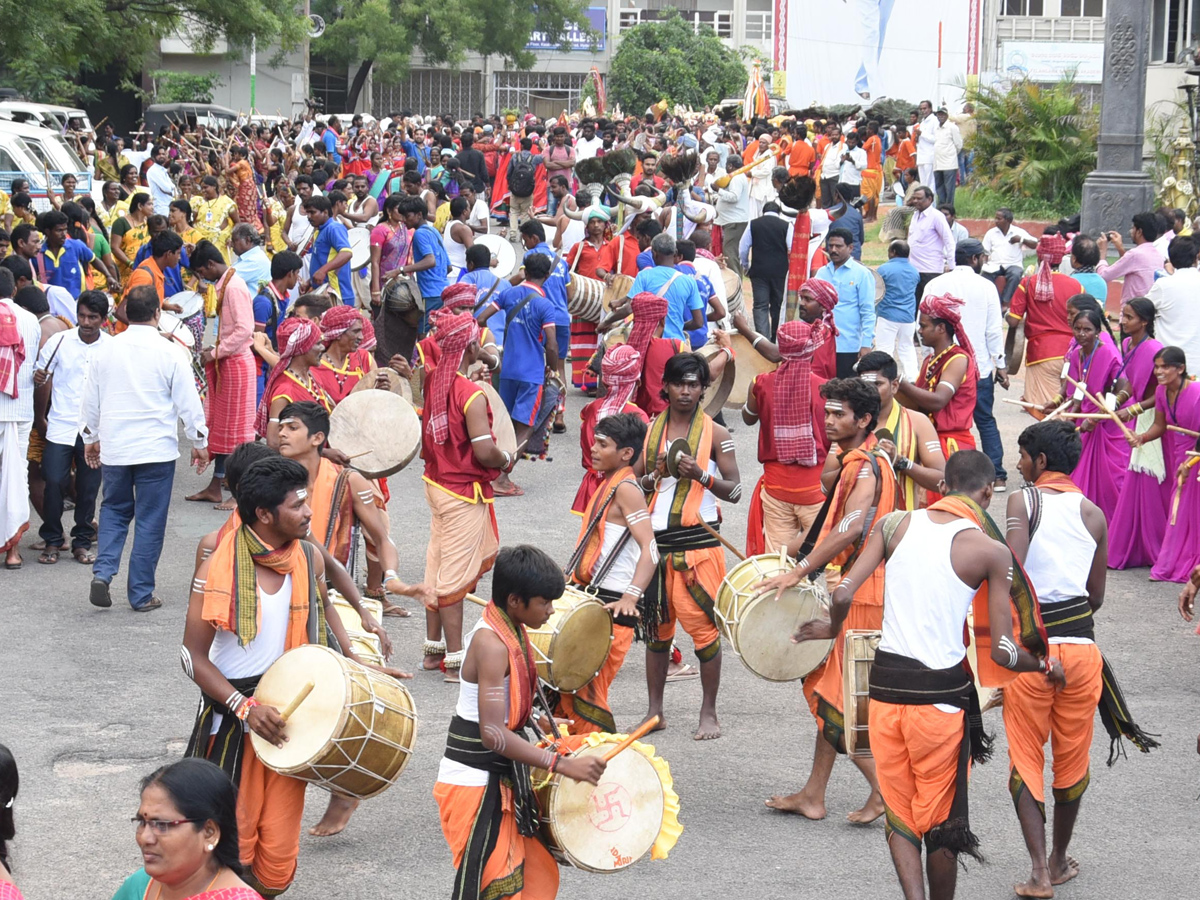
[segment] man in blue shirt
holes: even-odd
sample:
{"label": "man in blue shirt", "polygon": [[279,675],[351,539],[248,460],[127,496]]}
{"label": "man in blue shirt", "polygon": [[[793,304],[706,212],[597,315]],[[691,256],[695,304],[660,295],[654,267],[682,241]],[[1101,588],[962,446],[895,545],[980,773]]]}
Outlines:
{"label": "man in blue shirt", "polygon": [[340,167],[342,163],[342,157],[338,151],[338,141],[340,129],[340,122],[336,116],[332,116],[327,122],[321,137],[328,158]]}
{"label": "man in blue shirt", "polygon": [[637,223],[636,228],[636,237],[641,250],[636,258],[637,269],[639,272],[653,267],[654,263],[653,254],[650,248],[651,243],[654,237],[663,232],[661,225],[653,219],[649,218]]}
{"label": "man in blue shirt", "polygon": [[[651,243],[651,251],[654,257],[654,266],[638,273],[629,291],[629,299],[642,292],[649,292],[665,298],[668,302],[668,311],[663,328],[663,337],[669,339],[686,340],[685,330],[705,328],[705,304],[699,293],[696,280],[676,269],[676,242],[672,235],[660,232]],[[629,307],[628,300],[618,308]]]}
{"label": "man in blue shirt", "polygon": [[419,332],[423,337],[429,330],[429,314],[442,306],[441,293],[448,285],[449,260],[444,247],[442,236],[427,220],[428,209],[425,200],[420,197],[409,196],[404,199],[399,207],[405,226],[412,229],[412,262],[401,267],[399,271],[404,275],[411,275],[415,273],[417,284],[423,299],[424,307],[419,326]]}
{"label": "man in blue shirt", "polygon": [[86,269],[94,258],[93,252],[81,241],[68,237],[69,218],[59,210],[48,210],[37,217],[37,228],[44,236],[43,246],[34,261],[39,279],[44,283],[64,288],[77,300],[82,290]]}
{"label": "man in blue shirt", "polygon": [[[466,269],[460,273],[458,281],[474,284],[477,290],[477,303],[482,303],[485,296],[489,299],[505,288],[506,284],[495,285],[501,280],[490,270],[491,252],[490,247],[478,242],[466,251]],[[492,318],[488,327],[493,335],[497,348],[503,347],[504,337],[504,316]]]}
{"label": "man in blue shirt", "polygon": [[304,210],[315,232],[310,268],[316,266],[311,272],[310,281],[313,286],[319,286],[328,280],[331,297],[340,297],[343,304],[353,306],[355,302],[350,266],[352,253],[346,228],[332,217],[332,204],[326,196],[312,196],[304,203]]}
{"label": "man in blue shirt", "polygon": [[718,309],[709,309],[716,292],[709,278],[699,275],[695,264],[696,246],[692,240],[677,241],[676,269],[696,282],[698,292],[706,311],[706,322],[702,328],[688,328],[687,332],[691,347],[697,350],[707,342],[709,333],[708,320],[716,320],[724,317],[724,309],[718,300]]}
{"label": "man in blue shirt", "polygon": [[900,364],[901,374],[910,379],[915,378],[919,372],[914,340],[917,307],[916,292],[920,274],[909,258],[909,244],[903,240],[892,240],[888,250],[889,259],[875,270],[884,281],[885,293],[876,308],[877,321],[876,325],[875,348],[887,353]]}
{"label": "man in blue shirt", "polygon": [[[547,256],[553,261],[558,259],[544,285],[545,294],[554,307],[560,379],[566,384],[565,362],[569,352],[570,334],[570,314],[568,310],[567,289],[569,278],[569,265],[546,243],[544,227],[537,220],[531,219],[524,222],[519,229],[522,243],[528,253],[539,253]],[[564,414],[565,410],[565,394],[560,396],[559,408],[555,413],[554,433],[565,432]]]}
{"label": "man in blue shirt", "polygon": [[251,224],[244,222],[233,227],[230,238],[230,245],[237,259],[231,266],[247,285],[252,294],[256,294],[263,285],[271,280],[271,260],[262,246],[262,237],[258,230]]}
{"label": "man in blue shirt", "polygon": [[875,321],[875,281],[871,271],[852,258],[853,235],[841,227],[833,227],[828,231],[825,248],[830,261],[818,270],[815,277],[833,284],[839,296],[834,311],[834,322],[839,331],[836,341],[837,378],[854,377],[854,363],[873,348]]}
{"label": "man in blue shirt", "polygon": [[852,192],[852,188],[847,185],[839,185],[838,189],[842,200],[841,204],[829,211],[832,220],[836,222],[837,226],[848,230],[853,236],[854,242],[851,256],[857,261],[861,261],[862,248],[865,239],[864,220],[860,210],[853,205],[853,198],[849,196]]}
{"label": "man in blue shirt", "polygon": [[[536,252],[529,252],[524,259],[525,280],[518,285],[500,289],[478,313],[477,319],[482,327],[497,311],[505,317],[504,351],[498,391],[512,419],[519,448],[527,441],[537,420],[543,396],[546,374],[559,369],[554,305],[549,301],[544,285],[551,276],[552,258]],[[512,496],[525,493],[503,473],[492,485],[499,496]]]}
{"label": "man in blue shirt", "polygon": [[[164,279],[164,291],[165,297],[169,298],[186,290],[182,276],[182,268],[191,268],[186,246],[180,250],[180,262],[176,265],[163,269]],[[156,214],[151,216],[147,220],[147,228],[148,240],[139,249],[134,259],[133,268],[135,269],[146,259],[151,257],[151,241],[154,236],[168,229],[168,218]]]}
{"label": "man in blue shirt", "polygon": [[[278,350],[276,333],[280,321],[287,316],[290,291],[298,285],[303,265],[301,257],[292,251],[283,250],[277,253],[270,261],[270,280],[265,283],[253,298],[254,331],[265,332],[273,349]],[[257,390],[257,402],[261,402],[266,376],[271,368],[266,360],[259,358],[258,363]]]}

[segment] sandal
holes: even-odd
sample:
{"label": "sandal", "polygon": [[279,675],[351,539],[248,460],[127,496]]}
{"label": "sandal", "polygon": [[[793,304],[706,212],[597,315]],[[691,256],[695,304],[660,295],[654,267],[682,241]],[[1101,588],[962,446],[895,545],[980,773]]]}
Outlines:
{"label": "sandal", "polygon": [[411,616],[411,612],[404,607],[396,604],[385,602],[382,609],[382,615],[386,617],[398,617],[402,618]]}
{"label": "sandal", "polygon": [[666,681],[670,682],[694,679],[699,677],[700,673],[696,668],[689,664],[684,664],[676,673],[666,675]]}
{"label": "sandal", "polygon": [[95,552],[90,548],[80,547],[74,549],[72,552],[73,557],[78,563],[86,565],[93,565],[96,560]]}
{"label": "sandal", "polygon": [[61,552],[60,548],[53,548],[47,547],[41,553],[38,558],[37,563],[44,565],[53,565],[57,563]]}

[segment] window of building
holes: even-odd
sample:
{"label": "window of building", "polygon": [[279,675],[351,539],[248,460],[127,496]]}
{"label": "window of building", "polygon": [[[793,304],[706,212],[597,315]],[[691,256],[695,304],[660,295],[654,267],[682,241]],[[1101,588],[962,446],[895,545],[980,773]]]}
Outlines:
{"label": "window of building", "polygon": [[1104,17],[1104,0],[1061,0],[1061,17]]}
{"label": "window of building", "polygon": [[1200,0],[1153,0],[1152,6],[1150,48],[1150,61],[1157,63],[1171,63],[1180,62],[1200,47]]}
{"label": "window of building", "polygon": [[772,11],[748,11],[746,15],[745,32],[745,37],[748,42],[757,42],[768,45],[772,39],[773,15]]}
{"label": "window of building", "polygon": [[1044,0],[1002,0],[1001,14],[1008,16],[1044,16]]}
{"label": "window of building", "polygon": [[623,9],[619,11],[618,32],[622,33],[639,24],[642,20],[642,16],[643,10],[637,9]]}

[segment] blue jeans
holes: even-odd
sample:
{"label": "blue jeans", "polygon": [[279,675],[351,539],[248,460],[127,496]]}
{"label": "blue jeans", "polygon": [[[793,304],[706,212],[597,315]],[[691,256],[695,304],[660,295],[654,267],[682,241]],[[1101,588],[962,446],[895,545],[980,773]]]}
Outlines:
{"label": "blue jeans", "polygon": [[62,546],[64,542],[62,519],[65,493],[70,483],[71,465],[74,460],[76,471],[76,504],[74,512],[74,527],[71,532],[73,549],[90,549],[96,539],[96,531],[92,524],[102,476],[101,469],[91,469],[85,462],[82,438],[77,436],[75,445],[59,444],[47,441],[43,448],[42,471],[45,482],[43,521],[38,533],[48,547]]}
{"label": "blue jeans", "polygon": [[993,412],[995,382],[993,374],[977,382],[977,397],[973,415],[975,425],[979,432],[983,451],[993,463],[997,480],[1007,480],[1007,473],[1003,465],[1003,446]]}
{"label": "blue jeans", "polygon": [[94,570],[94,577],[110,583],[119,570],[120,561],[130,524],[136,520],[133,547],[130,554],[127,590],[129,602],[135,609],[145,605],[153,597],[156,567],[162,551],[166,522],[177,461],[172,461],[121,466],[102,465],[104,496],[100,512],[98,552]]}

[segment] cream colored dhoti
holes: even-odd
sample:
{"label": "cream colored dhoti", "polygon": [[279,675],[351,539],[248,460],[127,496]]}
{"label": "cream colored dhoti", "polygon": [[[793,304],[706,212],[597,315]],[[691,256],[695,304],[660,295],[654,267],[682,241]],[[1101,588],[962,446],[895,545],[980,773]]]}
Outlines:
{"label": "cream colored dhoti", "polygon": [[773,498],[765,489],[761,494],[763,517],[763,528],[766,552],[776,552],[799,534],[807,532],[823,504],[801,505]]}
{"label": "cream colored dhoti", "polygon": [[1044,406],[1060,394],[1061,386],[1062,358],[1053,358],[1026,366],[1024,399],[1039,406]]}
{"label": "cream colored dhoti", "polygon": [[424,486],[426,499],[432,513],[424,581],[434,588],[439,606],[451,606],[462,601],[466,593],[473,591],[481,577],[491,568],[499,549],[498,531],[492,504],[482,501],[473,503],[462,500],[427,482]]}

